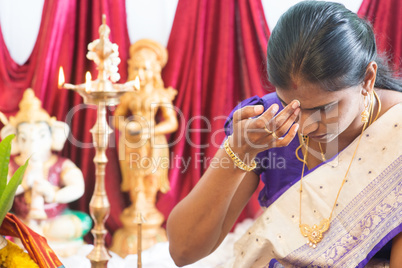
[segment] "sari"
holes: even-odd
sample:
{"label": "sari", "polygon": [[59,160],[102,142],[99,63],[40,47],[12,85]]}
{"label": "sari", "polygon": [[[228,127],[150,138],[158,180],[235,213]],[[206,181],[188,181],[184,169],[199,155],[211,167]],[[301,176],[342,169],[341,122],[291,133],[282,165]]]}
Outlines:
{"label": "sari", "polygon": [[[275,193],[267,196],[268,183],[261,192],[259,199],[261,205],[267,204],[266,209],[250,228],[235,244],[235,258],[227,266],[236,267],[365,267],[373,256],[395,236],[402,231],[402,144],[400,140],[402,132],[402,103],[393,107],[365,130],[344,186],[341,192],[331,219],[329,230],[324,233],[322,241],[318,243],[315,249],[306,244],[307,240],[301,233],[299,227],[300,183],[301,167],[295,180],[287,178],[287,169],[283,172],[285,179]],[[358,142],[358,137],[354,142],[337,155],[310,171],[303,179],[302,224],[318,225],[322,219],[329,217],[337,194]],[[275,177],[277,181],[282,181],[282,177]],[[262,173],[261,179],[265,181]]]}

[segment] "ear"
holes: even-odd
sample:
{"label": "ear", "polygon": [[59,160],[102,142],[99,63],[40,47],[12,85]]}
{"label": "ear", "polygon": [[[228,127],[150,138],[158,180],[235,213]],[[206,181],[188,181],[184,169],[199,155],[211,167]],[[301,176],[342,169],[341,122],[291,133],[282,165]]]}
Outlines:
{"label": "ear", "polygon": [[[17,129],[13,126],[11,124],[7,124],[1,129],[0,134],[2,140],[8,136],[12,134],[18,135],[17,134]],[[12,155],[17,154],[20,152],[19,147],[17,141],[17,137],[12,140],[11,151],[11,153]]]}
{"label": "ear", "polygon": [[69,132],[69,126],[64,122],[59,121],[55,121],[52,125],[51,127],[52,133],[52,150],[59,151],[62,149],[67,139]]}
{"label": "ear", "polygon": [[363,82],[363,86],[362,93],[364,95],[370,94],[373,92],[376,78],[377,70],[378,67],[375,61],[372,61],[367,65],[365,77]]}

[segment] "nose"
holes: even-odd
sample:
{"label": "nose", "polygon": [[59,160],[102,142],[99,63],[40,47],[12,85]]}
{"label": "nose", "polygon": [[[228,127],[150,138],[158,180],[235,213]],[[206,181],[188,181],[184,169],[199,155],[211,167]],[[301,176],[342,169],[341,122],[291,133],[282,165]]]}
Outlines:
{"label": "nose", "polygon": [[318,129],[319,123],[321,120],[321,114],[319,110],[315,111],[308,111],[302,110],[299,115],[298,120],[298,121],[300,128],[299,128],[302,135],[308,135],[312,133]]}

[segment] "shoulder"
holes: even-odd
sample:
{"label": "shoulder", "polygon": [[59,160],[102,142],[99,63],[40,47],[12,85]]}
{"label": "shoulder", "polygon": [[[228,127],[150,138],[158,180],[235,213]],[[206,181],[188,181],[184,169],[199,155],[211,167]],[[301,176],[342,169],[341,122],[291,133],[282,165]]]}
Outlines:
{"label": "shoulder", "polygon": [[376,89],[376,91],[378,95],[381,102],[381,111],[380,115],[384,114],[386,112],[391,108],[396,105],[402,103],[402,92],[391,90],[380,89]]}
{"label": "shoulder", "polygon": [[60,158],[58,162],[61,164],[63,170],[65,169],[78,168],[75,164],[75,163],[70,160],[71,159],[65,158]]}
{"label": "shoulder", "polygon": [[127,92],[122,95],[120,99],[120,104],[126,104],[130,102],[131,102],[131,100],[135,97],[136,93],[136,92],[129,91],[131,92]]}
{"label": "shoulder", "polygon": [[277,96],[276,92],[272,92],[272,93],[267,94],[261,98],[264,104],[264,108],[266,109],[270,107],[271,105],[275,103],[282,107],[281,103]]}
{"label": "shoulder", "polygon": [[177,90],[172,87],[167,87],[169,88],[161,88],[158,90],[158,94],[159,94],[163,102],[164,101],[173,102],[177,94]]}
{"label": "shoulder", "polygon": [[244,100],[237,105],[232,111],[228,117],[232,117],[234,112],[239,109],[246,106],[255,105],[263,105],[265,110],[269,108],[271,105],[275,103],[280,104],[280,102],[275,91],[271,93],[267,94],[262,97],[256,96],[254,96]]}
{"label": "shoulder", "polygon": [[224,126],[226,135],[230,135],[232,131],[232,123],[233,115],[235,111],[246,106],[258,105],[262,105],[264,106],[264,110],[268,109],[271,105],[275,103],[279,104],[280,110],[282,107],[276,93],[272,91],[272,93],[267,94],[262,97],[256,96],[254,96],[244,100],[237,105],[231,112],[228,116]]}
{"label": "shoulder", "polygon": [[275,103],[280,104],[280,101],[277,96],[276,92],[272,92],[267,94],[262,97],[256,96],[249,98],[242,102],[240,103],[244,105],[242,106],[251,105],[256,105],[260,104],[264,105],[265,109],[270,108],[268,107]]}

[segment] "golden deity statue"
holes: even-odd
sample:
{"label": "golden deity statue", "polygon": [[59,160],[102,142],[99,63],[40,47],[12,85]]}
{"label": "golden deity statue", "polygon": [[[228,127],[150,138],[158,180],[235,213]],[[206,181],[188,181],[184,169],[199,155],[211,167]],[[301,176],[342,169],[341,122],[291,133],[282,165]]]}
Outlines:
{"label": "golden deity statue", "polygon": [[164,221],[164,217],[155,207],[157,192],[166,193],[169,189],[168,173],[169,163],[169,150],[166,135],[175,131],[178,126],[175,109],[172,102],[178,91],[170,87],[165,88],[161,76],[161,70],[165,66],[168,57],[166,48],[154,41],[146,39],[142,39],[131,45],[130,49],[129,72],[128,80],[139,79],[139,91],[125,93],[122,97],[118,106],[115,111],[115,128],[120,131],[119,146],[119,158],[122,175],[122,191],[129,192],[131,205],[122,212],[121,219],[124,226],[114,234],[111,250],[122,256],[137,252],[137,226],[136,219],[139,212],[144,218],[142,239],[143,249],[148,248],[158,242],[167,240],[165,231],[161,226]]}

